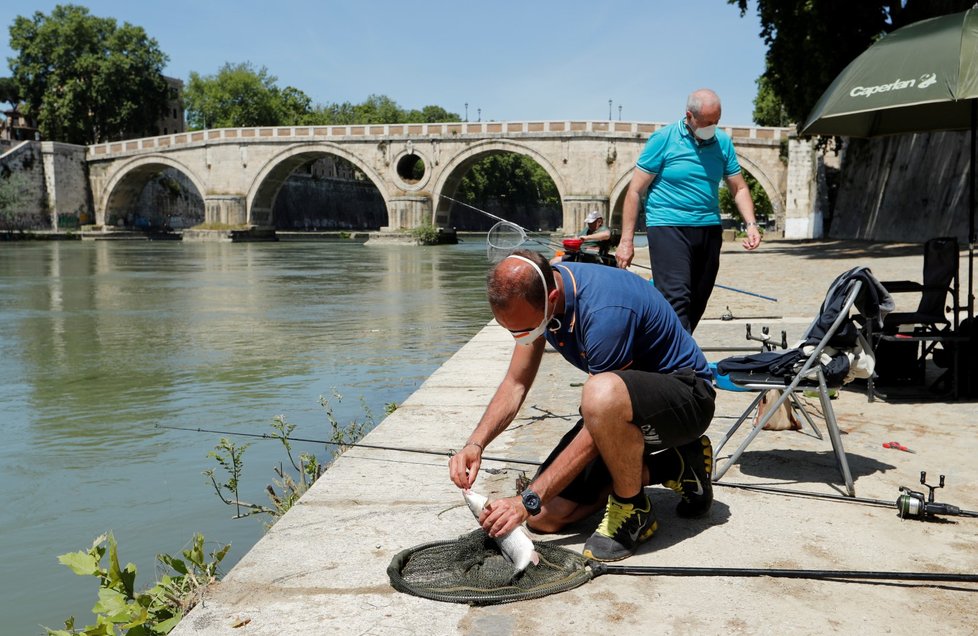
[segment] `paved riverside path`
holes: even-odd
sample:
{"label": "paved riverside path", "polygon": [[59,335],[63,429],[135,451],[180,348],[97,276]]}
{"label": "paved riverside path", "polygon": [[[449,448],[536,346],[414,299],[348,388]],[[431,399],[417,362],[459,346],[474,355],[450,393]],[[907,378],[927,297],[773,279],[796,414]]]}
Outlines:
{"label": "paved riverside path", "polygon": [[[724,577],[601,576],[574,590],[534,600],[482,608],[427,601],[391,589],[385,570],[397,552],[430,541],[451,539],[476,527],[447,473],[447,456],[350,448],[287,515],[282,518],[171,633],[177,636],[196,634],[708,634],[974,634],[978,585]],[[978,518],[947,517],[943,523],[898,519],[896,509],[742,490],[723,483],[759,484],[834,495],[842,491],[830,443],[805,433],[764,431],[715,488],[716,501],[708,518],[686,521],[675,516],[676,494],[660,486],[648,488],[661,525],[655,536],[624,564],[633,565],[978,573]],[[860,386],[841,391],[834,403],[859,497],[894,501],[902,484],[920,491],[919,472],[926,469],[930,484],[946,474],[946,488],[937,491],[936,500],[978,511],[977,435],[974,402],[868,402]],[[696,335],[711,361],[730,355],[710,348],[745,346],[745,322],[789,330],[789,341],[801,334],[816,311],[832,278],[855,264],[869,265],[880,279],[920,279],[921,247],[831,242],[795,243],[768,243],[753,255],[732,244],[725,246],[719,283],[780,298],[777,304],[718,289]],[[510,335],[491,322],[364,439],[367,444],[424,449],[444,453],[463,444],[503,375],[513,346]],[[533,389],[513,426],[486,449],[487,456],[538,461],[576,419],[580,386],[587,377],[548,350]],[[522,464],[485,462],[475,489],[494,497],[512,495]],[[720,392],[710,436],[717,440],[749,402],[751,393]],[[599,520],[596,515],[561,534],[536,537],[579,551]],[[881,448],[892,439],[911,447],[916,454]],[[742,432],[722,451],[720,460],[732,451]],[[728,306],[735,319],[719,320]]]}

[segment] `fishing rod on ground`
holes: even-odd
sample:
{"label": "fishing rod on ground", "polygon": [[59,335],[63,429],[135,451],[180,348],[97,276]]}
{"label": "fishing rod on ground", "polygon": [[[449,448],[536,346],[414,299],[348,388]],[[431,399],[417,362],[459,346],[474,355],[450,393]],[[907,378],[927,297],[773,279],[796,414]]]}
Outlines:
{"label": "fishing rod on ground", "polygon": [[[795,490],[768,486],[726,482],[713,482],[716,486],[791,496],[795,496],[897,509],[902,518],[932,519],[937,515],[948,515],[978,518],[978,511],[965,510],[946,504],[934,502],[934,489],[944,485],[943,475],[939,486],[930,486],[929,498],[925,499],[923,494],[904,487],[900,487],[901,494],[896,501],[853,497]],[[456,453],[451,450],[447,451],[357,443],[346,443],[328,440],[293,437],[289,436],[290,441],[379,450],[450,457]],[[182,427],[158,424],[154,427],[164,429],[281,441],[281,437],[264,433],[248,433],[201,428]],[[481,460],[486,461],[534,466],[539,466],[541,462],[533,460],[526,460],[489,456],[484,455]],[[921,483],[924,483],[926,473],[921,472]]]}
{"label": "fishing rod on ground", "polygon": [[[539,239],[529,236],[527,229],[515,223],[464,202],[456,200],[445,195],[439,195],[444,199],[471,209],[498,221],[488,232],[488,240],[490,249],[495,249],[497,253],[502,253],[516,248],[527,240],[535,242],[546,247],[550,247],[561,250],[564,246],[552,241]],[[773,302],[778,302],[777,298],[724,285],[714,282],[714,287],[759,298]],[[634,263],[631,266],[651,272],[651,267],[640,264]]]}
{"label": "fishing rod on ground", "polygon": [[612,565],[593,561],[588,561],[594,577],[604,574],[614,574],[640,576],[698,576],[721,577],[759,577],[838,580],[882,580],[978,583],[978,574],[962,573],[940,573],[880,571],[795,569],[715,567],[647,566]]}
{"label": "fishing rod on ground", "polygon": [[[358,443],[347,443],[328,440],[313,439],[288,436],[287,440],[291,442],[298,442],[317,443],[349,448],[360,448],[450,457],[454,455],[455,451],[442,451],[405,447],[399,447]],[[183,431],[243,437],[268,440],[283,440],[283,437],[264,433],[259,434],[219,430],[213,429],[184,427],[155,424],[155,428]],[[537,461],[502,458],[482,455],[482,461],[488,461],[538,466],[541,464]]]}
{"label": "fishing rod on ground", "polygon": [[939,515],[978,518],[978,511],[965,510],[951,504],[939,503],[934,500],[934,490],[944,487],[945,475],[940,475],[940,485],[934,486],[926,484],[926,471],[921,471],[920,482],[929,489],[928,496],[904,486],[899,487],[900,494],[895,501],[810,492],[767,486],[725,482],[714,482],[714,486],[728,487],[751,491],[819,499],[889,508],[896,508],[900,517],[927,520],[933,520]]}

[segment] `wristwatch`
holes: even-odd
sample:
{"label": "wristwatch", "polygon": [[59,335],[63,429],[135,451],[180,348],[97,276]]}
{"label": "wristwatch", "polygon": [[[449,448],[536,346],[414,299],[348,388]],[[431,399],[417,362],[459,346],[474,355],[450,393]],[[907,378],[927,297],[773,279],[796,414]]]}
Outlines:
{"label": "wristwatch", "polygon": [[530,515],[534,516],[540,513],[541,509],[541,499],[535,492],[528,488],[523,490],[522,495],[522,501],[524,506]]}

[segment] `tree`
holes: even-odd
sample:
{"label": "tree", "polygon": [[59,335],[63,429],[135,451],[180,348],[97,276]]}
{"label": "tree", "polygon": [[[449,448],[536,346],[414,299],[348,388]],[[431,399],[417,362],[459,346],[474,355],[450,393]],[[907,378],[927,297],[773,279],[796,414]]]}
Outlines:
{"label": "tree", "polygon": [[789,126],[791,122],[786,113],[784,105],[765,75],[761,75],[756,81],[757,87],[757,94],[754,100],[753,121],[760,126],[769,126],[780,127]]}
{"label": "tree", "polygon": [[[303,94],[296,89],[290,89],[285,99],[275,83],[277,79],[264,66],[256,71],[250,62],[236,64],[225,63],[215,75],[204,76],[192,71],[184,95],[188,125],[193,129],[283,125],[286,119],[285,114],[289,108],[301,108]],[[290,116],[297,116],[297,112],[290,112]]]}
{"label": "tree", "polygon": [[[843,68],[883,34],[910,23],[929,17],[966,10],[975,0],[818,0],[757,0],[757,11],[761,25],[761,35],[767,45],[766,67],[755,104],[755,115],[770,116],[771,97],[769,91],[780,101],[788,121],[803,123],[823,92]],[[743,17],[748,7],[748,0],[727,0],[729,4],[738,6]]]}
{"label": "tree", "polygon": [[0,77],[0,103],[8,103],[15,107],[21,100],[20,92],[15,80],[11,77]]}
{"label": "tree", "polygon": [[142,28],[124,22],[120,28],[114,19],[91,16],[87,8],[73,5],[57,5],[48,16],[36,11],[32,18],[18,16],[10,28],[10,46],[18,55],[8,59],[20,95],[27,105],[26,114],[35,118],[42,135],[48,139],[78,144],[90,144],[112,139],[157,134],[156,124],[167,106],[168,86],[161,72],[168,58]]}

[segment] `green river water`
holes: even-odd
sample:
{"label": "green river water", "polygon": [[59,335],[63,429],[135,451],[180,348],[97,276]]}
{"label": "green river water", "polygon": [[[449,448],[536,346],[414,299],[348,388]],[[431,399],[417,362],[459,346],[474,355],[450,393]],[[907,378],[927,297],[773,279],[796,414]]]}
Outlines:
{"label": "green river water", "polygon": [[[0,244],[0,478],[5,496],[0,511],[0,634],[43,634],[40,624],[57,629],[71,613],[80,625],[90,624],[98,587],[94,578],[77,576],[56,561],[59,554],[88,548],[95,537],[111,529],[119,543],[121,561],[138,565],[137,588],[147,588],[156,578],[155,554],[177,554],[197,531],[204,533],[209,549],[230,541],[226,572],[264,533],[261,518],[232,519],[235,510],[222,505],[201,472],[216,465],[207,455],[221,436],[161,429],[158,425],[263,433],[276,414],[299,426],[293,435],[328,440],[330,429],[318,396],[331,396],[334,387],[344,398],[332,403],[339,421],[364,420],[364,403],[379,423],[386,403],[402,401],[491,318],[484,292],[485,243],[478,241],[439,247],[369,246],[344,242],[293,242],[240,244],[100,241]],[[277,442],[259,440],[246,451],[241,498],[266,503],[263,488],[275,478],[271,467],[286,459]],[[295,450],[324,454],[323,445],[297,444]]]}

